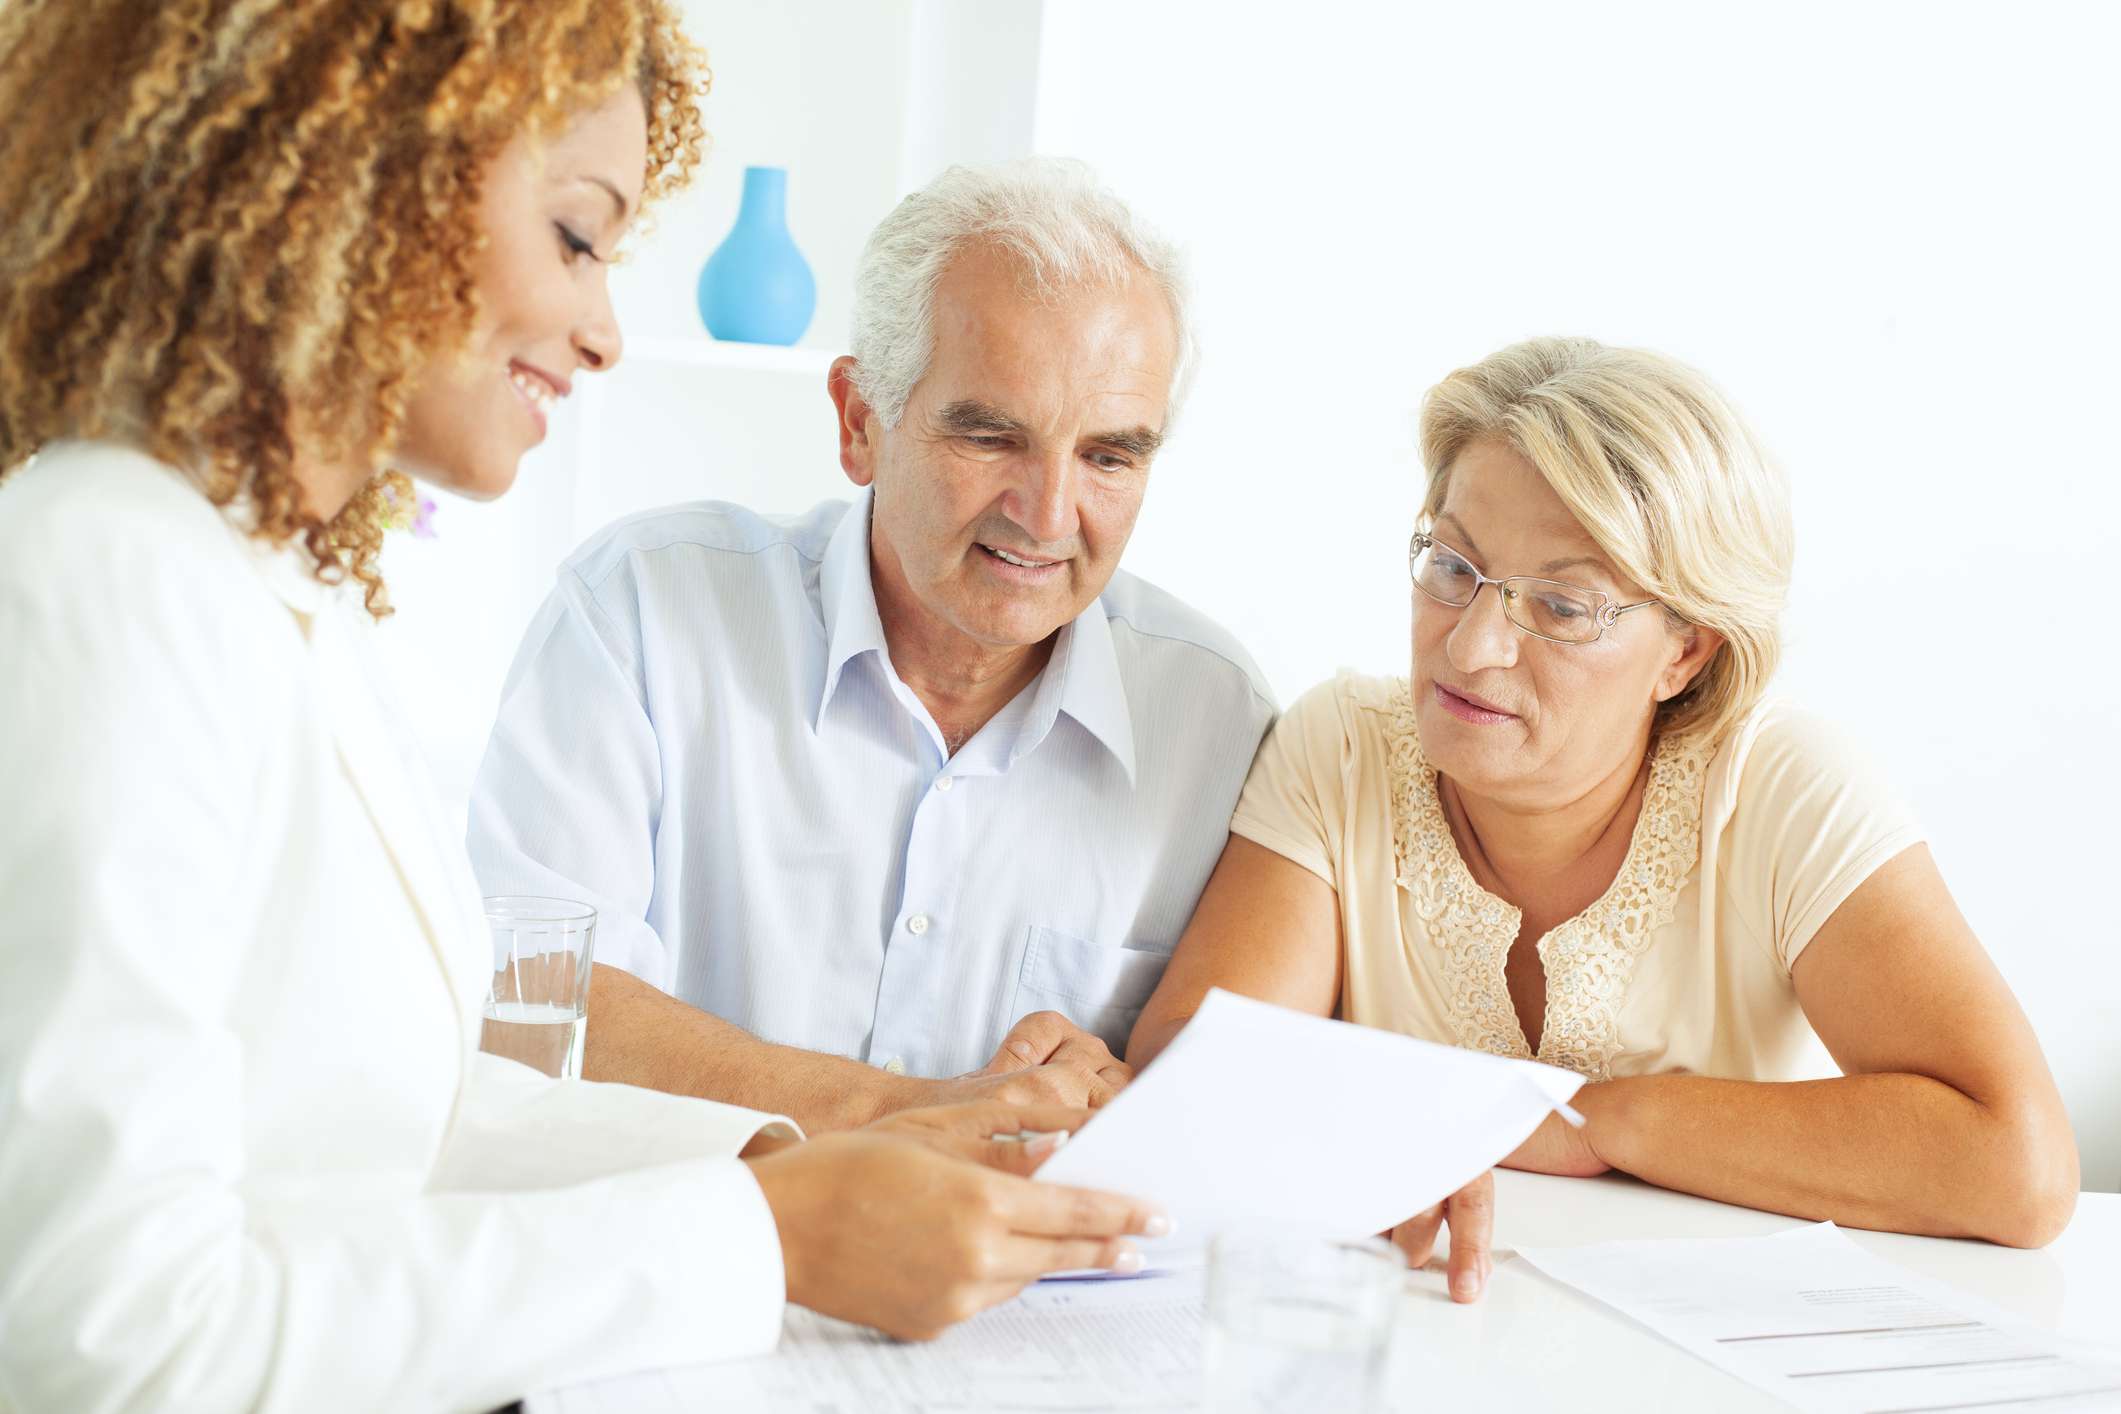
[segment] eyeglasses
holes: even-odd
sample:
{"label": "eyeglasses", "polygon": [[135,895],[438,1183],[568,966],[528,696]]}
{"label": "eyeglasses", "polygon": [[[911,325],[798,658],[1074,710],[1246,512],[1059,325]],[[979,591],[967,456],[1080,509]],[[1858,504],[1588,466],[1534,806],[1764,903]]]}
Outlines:
{"label": "eyeglasses", "polygon": [[1604,592],[1541,578],[1515,575],[1493,580],[1480,573],[1463,554],[1424,532],[1415,532],[1409,544],[1409,571],[1415,587],[1437,602],[1456,608],[1469,607],[1484,584],[1496,586],[1505,617],[1516,627],[1536,637],[1565,644],[1585,644],[1596,641],[1622,614],[1660,602],[1654,599],[1619,606]]}

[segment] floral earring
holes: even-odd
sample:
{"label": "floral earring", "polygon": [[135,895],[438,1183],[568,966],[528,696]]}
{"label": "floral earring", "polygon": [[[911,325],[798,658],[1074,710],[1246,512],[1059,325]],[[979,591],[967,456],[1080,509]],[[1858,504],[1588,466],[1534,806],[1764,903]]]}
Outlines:
{"label": "floral earring", "polygon": [[392,475],[382,488],[384,507],[380,522],[386,531],[410,531],[416,539],[436,539],[433,522],[438,507],[432,499],[418,495],[410,480],[400,475]]}

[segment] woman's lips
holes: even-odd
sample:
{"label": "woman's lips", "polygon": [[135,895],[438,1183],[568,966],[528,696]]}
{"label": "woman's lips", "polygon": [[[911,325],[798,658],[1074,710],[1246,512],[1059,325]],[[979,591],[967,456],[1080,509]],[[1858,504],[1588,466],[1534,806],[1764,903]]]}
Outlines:
{"label": "woman's lips", "polygon": [[507,369],[510,384],[534,422],[539,442],[546,437],[548,426],[548,407],[569,391],[543,372],[512,360]]}
{"label": "woman's lips", "polygon": [[1474,725],[1494,725],[1517,719],[1513,714],[1500,711],[1449,689],[1438,683],[1433,685],[1434,694],[1439,706],[1455,717]]}
{"label": "woman's lips", "polygon": [[529,415],[536,432],[536,441],[543,441],[547,434],[548,428],[547,414],[542,406],[516,382],[511,378],[511,384],[516,396]]}

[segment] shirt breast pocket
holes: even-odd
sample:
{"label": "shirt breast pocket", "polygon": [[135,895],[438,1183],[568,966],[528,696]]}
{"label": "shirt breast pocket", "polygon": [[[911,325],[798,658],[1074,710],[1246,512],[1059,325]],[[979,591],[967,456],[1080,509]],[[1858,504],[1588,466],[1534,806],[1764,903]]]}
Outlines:
{"label": "shirt breast pocket", "polygon": [[1115,1057],[1122,1057],[1133,1024],[1161,977],[1169,959],[1168,950],[1137,944],[1118,946],[1096,943],[1038,925],[1030,928],[1011,1020],[1046,1009],[1062,1013],[1084,1030],[1102,1038]]}

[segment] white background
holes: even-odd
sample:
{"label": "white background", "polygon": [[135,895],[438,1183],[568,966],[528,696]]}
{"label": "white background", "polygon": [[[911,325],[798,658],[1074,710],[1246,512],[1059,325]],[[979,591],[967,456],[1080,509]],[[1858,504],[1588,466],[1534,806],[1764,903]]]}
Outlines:
{"label": "white background", "polygon": [[845,339],[852,259],[870,225],[947,160],[1038,150],[1079,155],[1194,252],[1207,357],[1194,399],[1159,468],[1127,563],[1236,629],[1285,700],[1342,666],[1405,671],[1404,539],[1421,492],[1412,421],[1421,390],[1450,370],[1531,333],[1575,333],[1662,349],[1702,366],[1732,393],[1789,471],[1800,551],[1779,691],[1843,722],[1879,756],[1922,814],[1954,891],[2034,1018],[2079,1127],[2087,1187],[2121,1187],[2121,932],[2112,905],[2121,779],[2121,278],[2119,9],[2101,4],[1579,5],[1182,4],[1175,0],[751,0],[690,6],[718,75],[707,118],[717,145],[700,185],[667,212],[618,287],[620,313],[643,356],[607,380],[591,428],[562,426],[500,507],[445,506],[439,542],[399,545],[390,558],[402,613],[383,638],[443,783],[461,799],[515,641],[567,546],[622,509],[686,497],[732,496],[793,510],[839,485],[822,373],[687,368],[652,351],[698,334],[691,281],[731,220],[745,163],[789,165],[791,228],[819,274],[820,316],[803,342],[828,353]]}

